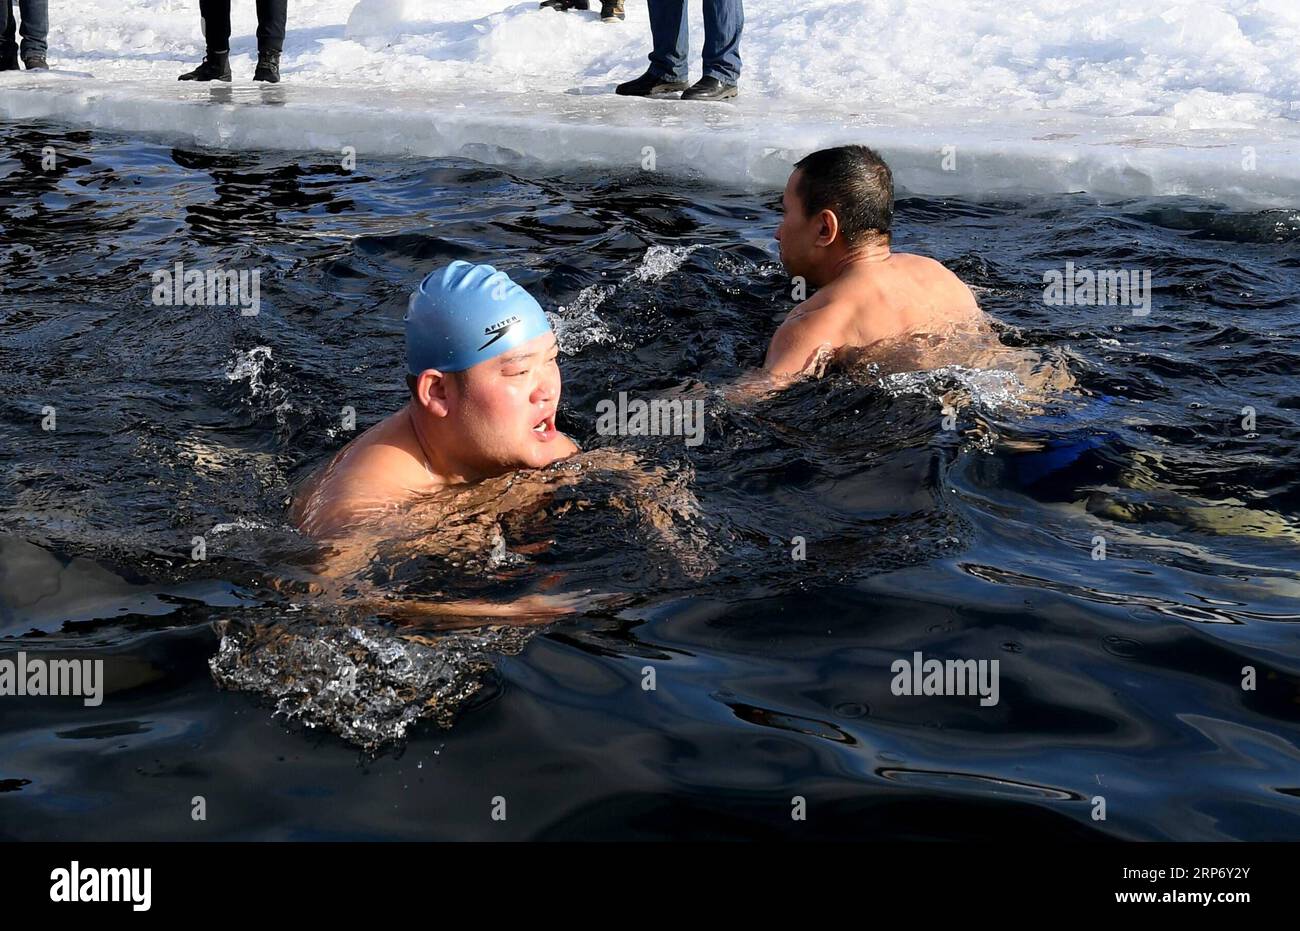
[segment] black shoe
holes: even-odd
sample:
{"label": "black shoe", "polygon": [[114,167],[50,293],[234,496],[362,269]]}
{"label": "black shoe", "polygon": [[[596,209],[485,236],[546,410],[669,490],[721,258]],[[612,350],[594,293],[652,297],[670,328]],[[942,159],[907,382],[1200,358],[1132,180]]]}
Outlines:
{"label": "black shoe", "polygon": [[205,56],[201,64],[194,70],[181,75],[177,80],[188,81],[208,81],[217,80],[231,82],[231,73],[228,60],[228,52],[219,53],[209,52]]}
{"label": "black shoe", "polygon": [[12,47],[0,49],[0,71],[19,70],[18,55],[17,45]]}
{"label": "black shoe", "polygon": [[45,55],[35,54],[23,59],[26,70],[49,70],[48,64]]}
{"label": "black shoe", "polygon": [[554,9],[558,11],[566,11],[575,9],[584,11],[589,9],[589,0],[545,0],[538,5],[543,9]]}
{"label": "black shoe", "polygon": [[706,76],[702,78],[695,84],[683,92],[681,100],[720,100],[734,98],[738,95],[737,85],[731,84],[726,84],[715,78]]}
{"label": "black shoe", "polygon": [[673,81],[662,77],[648,70],[645,74],[634,80],[620,84],[616,87],[615,94],[630,96],[647,96],[679,92],[685,89],[688,84],[684,81]]}
{"label": "black shoe", "polygon": [[259,51],[258,61],[253,78],[254,81],[260,81],[272,83],[278,83],[280,79],[279,66],[281,52],[272,51]]}
{"label": "black shoe", "polygon": [[611,23],[625,20],[624,0],[602,0],[601,18],[603,22]]}

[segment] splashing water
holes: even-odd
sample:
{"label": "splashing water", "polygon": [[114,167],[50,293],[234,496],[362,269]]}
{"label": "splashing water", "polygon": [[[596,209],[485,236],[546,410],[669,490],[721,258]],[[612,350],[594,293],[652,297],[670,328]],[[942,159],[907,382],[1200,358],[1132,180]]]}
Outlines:
{"label": "splashing water", "polygon": [[[287,414],[293,410],[288,390],[274,380],[267,384],[263,380],[272,361],[272,348],[264,345],[245,351],[236,351],[224,374],[230,382],[247,381],[249,393],[246,403],[253,407],[269,407],[279,425],[285,426]],[[254,400],[261,401],[257,406],[253,404]]]}
{"label": "splashing water", "polygon": [[562,352],[567,355],[575,355],[589,346],[614,342],[616,337],[596,310],[619,291],[631,285],[656,283],[679,269],[698,246],[667,246],[654,245],[647,250],[638,266],[620,283],[613,285],[600,283],[584,287],[570,304],[560,306],[552,317],[552,325]]}
{"label": "splashing water", "polygon": [[631,274],[627,280],[646,283],[658,281],[679,269],[692,254],[699,249],[699,246],[668,246],[656,245],[650,247],[645,254],[640,265]]}
{"label": "splashing water", "polygon": [[380,625],[306,622],[290,619],[277,624],[252,626],[219,621],[220,645],[209,663],[214,680],[223,688],[253,692],[273,702],[276,714],[311,728],[324,728],[371,753],[403,739],[414,723],[428,718],[443,728],[450,727],[458,710],[483,687],[493,668],[492,657],[517,654],[537,631],[510,627],[492,627],[436,635],[398,634]]}

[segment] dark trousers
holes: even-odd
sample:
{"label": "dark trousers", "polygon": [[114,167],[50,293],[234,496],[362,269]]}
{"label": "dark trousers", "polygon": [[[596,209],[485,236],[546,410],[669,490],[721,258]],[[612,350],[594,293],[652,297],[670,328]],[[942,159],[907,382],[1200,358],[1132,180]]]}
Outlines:
{"label": "dark trousers", "polygon": [[[21,55],[25,59],[35,55],[45,56],[47,50],[48,16],[48,0],[17,0],[21,17]],[[0,0],[3,5],[4,28],[0,34],[0,50],[13,50],[19,26],[13,12],[14,0]]]}
{"label": "dark trousers", "polygon": [[[256,4],[258,24],[257,39],[259,51],[282,52],[287,16],[287,0],[257,0]],[[200,8],[206,45],[209,52],[229,51],[231,0],[200,0]]]}
{"label": "dark trousers", "polygon": [[[744,20],[742,0],[703,0],[704,25],[703,74],[729,84],[737,84],[741,69],[739,49]],[[687,0],[647,0],[653,41],[653,50],[649,57],[652,69],[662,77],[674,80],[686,80],[688,76],[687,52],[688,42]]]}

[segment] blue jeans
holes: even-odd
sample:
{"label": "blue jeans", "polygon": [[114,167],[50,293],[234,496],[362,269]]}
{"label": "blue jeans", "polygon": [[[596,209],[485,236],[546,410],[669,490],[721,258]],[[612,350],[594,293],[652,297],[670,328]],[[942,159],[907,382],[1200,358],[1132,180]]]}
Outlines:
{"label": "blue jeans", "polygon": [[[703,49],[704,76],[713,77],[726,84],[738,84],[741,68],[739,46],[744,21],[742,0],[703,0],[705,39]],[[647,0],[654,47],[649,57],[652,70],[661,78],[677,81],[687,81],[689,71],[687,62],[688,44],[687,0]]]}
{"label": "blue jeans", "polygon": [[[17,0],[21,16],[21,57],[25,59],[34,55],[44,56],[47,52],[48,16],[48,0]],[[3,32],[0,36],[0,51],[12,50],[15,45],[16,23],[13,11],[14,0],[0,0],[4,8],[4,19]]]}

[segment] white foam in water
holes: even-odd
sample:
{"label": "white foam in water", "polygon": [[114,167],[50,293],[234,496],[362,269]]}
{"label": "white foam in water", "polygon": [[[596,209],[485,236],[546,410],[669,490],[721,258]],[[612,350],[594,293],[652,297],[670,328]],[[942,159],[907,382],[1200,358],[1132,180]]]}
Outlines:
{"label": "white foam in water", "polygon": [[615,341],[614,336],[596,310],[617,288],[610,285],[596,284],[583,288],[570,304],[560,306],[550,319],[560,351],[567,355],[574,355],[590,345]]}
{"label": "white foam in water", "polygon": [[596,311],[612,294],[631,283],[655,283],[679,269],[698,246],[673,246],[652,245],[648,248],[639,265],[622,281],[615,285],[599,283],[584,288],[570,304],[560,306],[550,319],[561,351],[567,355],[576,354],[590,345],[613,342],[616,338]]}
{"label": "white foam in water", "polygon": [[268,346],[257,346],[245,352],[236,350],[235,356],[226,370],[226,376],[231,382],[248,379],[251,397],[259,397],[266,389],[262,377],[266,362],[270,360],[272,349]]}
{"label": "white foam in water", "polygon": [[1008,409],[1024,409],[1026,405],[1023,399],[1027,388],[1016,373],[999,369],[973,369],[953,363],[930,370],[893,373],[883,376],[880,380],[881,389],[892,396],[909,395],[923,396],[940,403],[953,403],[955,410],[973,406],[990,413]]}
{"label": "white foam in water", "polygon": [[660,245],[654,245],[649,248],[640,265],[631,275],[631,279],[641,282],[656,282],[680,268],[691,254],[699,248],[698,246],[680,246],[668,247]]}
{"label": "white foam in water", "polygon": [[233,521],[220,523],[213,526],[209,532],[213,534],[220,534],[230,532],[237,532],[266,529],[273,527],[266,523],[240,517]]}
{"label": "white foam in water", "polygon": [[[625,24],[602,24],[595,11],[562,14],[538,8],[534,0],[294,0],[280,86],[253,85],[255,4],[233,5],[233,89],[174,80],[203,54],[198,9],[190,0],[86,0],[51,10],[51,60],[58,69],[95,73],[93,79],[55,73],[7,72],[0,76],[0,115],[8,119],[42,118],[205,145],[331,151],[354,145],[358,157],[462,155],[501,161],[523,158],[549,165],[595,165],[640,171],[651,148],[656,171],[772,188],[782,185],[793,161],[815,148],[850,140],[874,144],[890,159],[901,186],[915,193],[985,195],[1017,191],[1084,191],[1103,196],[1184,194],[1235,203],[1294,206],[1300,184],[1300,6],[1293,0],[1021,0],[803,0],[746,0],[741,96],[735,105],[618,98],[612,88],[645,70],[649,39],[646,6],[632,2]],[[702,10],[691,4],[692,76],[699,74]]]}
{"label": "white foam in water", "polygon": [[247,380],[249,389],[250,400],[260,398],[265,395],[268,403],[273,405],[272,410],[276,417],[277,423],[284,425],[286,414],[293,410],[287,391],[274,381],[269,384],[263,382],[267,362],[271,359],[272,351],[270,346],[257,346],[245,352],[237,351],[225,374],[231,382]]}

